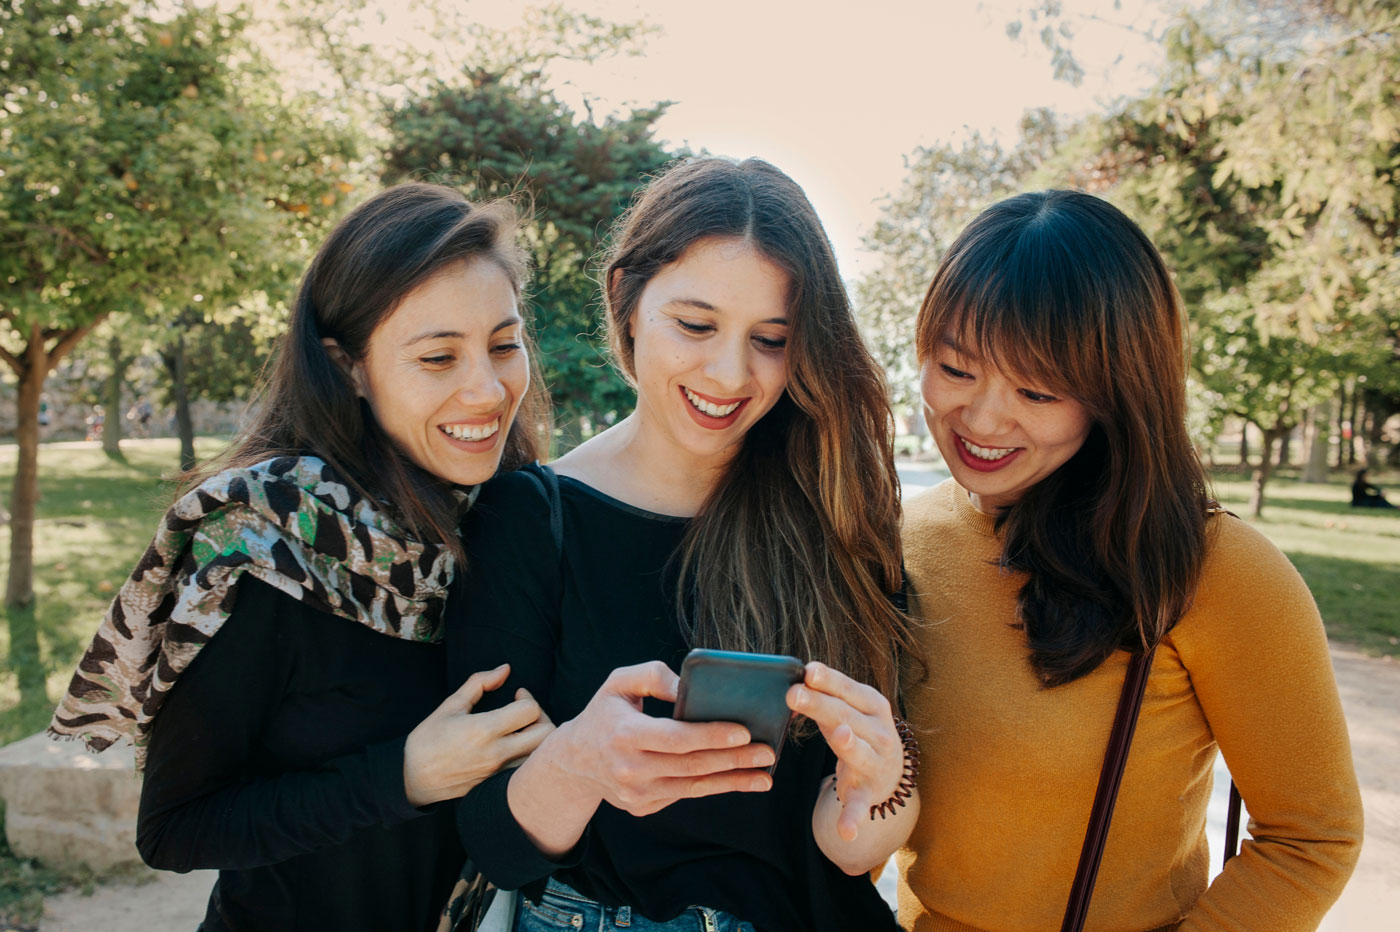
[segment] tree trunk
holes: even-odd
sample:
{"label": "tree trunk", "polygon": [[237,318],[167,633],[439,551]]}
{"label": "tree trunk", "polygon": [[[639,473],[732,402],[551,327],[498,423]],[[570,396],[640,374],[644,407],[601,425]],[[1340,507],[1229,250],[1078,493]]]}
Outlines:
{"label": "tree trunk", "polygon": [[1278,467],[1286,467],[1291,464],[1292,454],[1292,443],[1294,435],[1294,429],[1289,429],[1281,435],[1277,463]]}
{"label": "tree trunk", "polygon": [[1337,401],[1334,410],[1336,416],[1335,423],[1335,433],[1338,440],[1335,468],[1341,470],[1345,465],[1346,448],[1348,440],[1345,424],[1348,397],[1345,380],[1339,387]]}
{"label": "tree trunk", "polygon": [[1367,398],[1366,458],[1365,463],[1368,469],[1377,470],[1381,468],[1382,462],[1381,453],[1385,423],[1387,419],[1383,400],[1377,397]]}
{"label": "tree trunk", "polygon": [[164,356],[171,376],[177,428],[180,444],[180,471],[187,471],[194,468],[196,461],[194,450],[194,431],[186,381],[187,363],[184,351],[182,324],[177,322],[174,344]]}
{"label": "tree trunk", "polygon": [[34,532],[38,494],[39,407],[44,382],[48,372],[42,340],[35,333],[28,346],[18,387],[16,435],[18,456],[10,503],[10,562],[4,603],[10,637],[10,665],[17,675],[21,707],[30,708],[48,703],[38,633],[33,590],[34,558]]}
{"label": "tree trunk", "polygon": [[1262,451],[1259,465],[1253,473],[1253,486],[1249,508],[1254,517],[1261,517],[1267,483],[1272,474],[1274,463],[1274,444],[1284,436],[1286,429],[1276,427],[1262,431]]}
{"label": "tree trunk", "polygon": [[1246,468],[1250,466],[1248,438],[1250,423],[1248,420],[1242,420],[1241,424],[1239,450],[1240,462],[1240,466]]}
{"label": "tree trunk", "polygon": [[113,336],[109,345],[109,352],[112,372],[103,385],[103,402],[106,413],[103,426],[102,445],[105,453],[110,457],[116,459],[121,458],[120,441],[122,437],[122,387],[129,361],[123,354],[119,337]]}
{"label": "tree trunk", "polygon": [[1355,467],[1356,459],[1356,446],[1360,430],[1359,417],[1361,412],[1360,405],[1360,397],[1362,393],[1358,385],[1352,386],[1349,422],[1351,435],[1347,445],[1347,467]]}
{"label": "tree trunk", "polygon": [[1332,422],[1332,412],[1333,404],[1330,400],[1314,407],[1310,412],[1311,438],[1308,461],[1302,478],[1304,482],[1319,483],[1327,481]]}

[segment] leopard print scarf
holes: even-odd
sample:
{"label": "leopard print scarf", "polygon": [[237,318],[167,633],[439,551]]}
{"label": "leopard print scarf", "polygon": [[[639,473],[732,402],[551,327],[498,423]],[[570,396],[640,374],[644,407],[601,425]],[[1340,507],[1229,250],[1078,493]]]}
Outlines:
{"label": "leopard print scarf", "polygon": [[230,614],[238,578],[245,572],[316,608],[357,622],[386,635],[412,641],[440,641],[446,591],[454,573],[453,556],[444,547],[412,541],[376,503],[362,497],[319,458],[286,456],[217,474],[177,500],[164,517],[151,544],[109,608],[49,725],[51,736],[82,739],[97,752],[125,737],[135,745],[139,771],[151,726],[170,688]]}

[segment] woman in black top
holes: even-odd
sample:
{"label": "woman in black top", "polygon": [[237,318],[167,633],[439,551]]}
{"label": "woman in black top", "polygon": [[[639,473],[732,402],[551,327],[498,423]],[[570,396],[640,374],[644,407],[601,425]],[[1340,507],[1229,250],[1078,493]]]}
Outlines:
{"label": "woman in black top", "polygon": [[[644,928],[893,929],[893,918],[866,875],[905,839],[918,802],[873,822],[873,809],[898,791],[906,756],[890,709],[907,622],[893,602],[901,583],[898,537],[899,504],[883,382],[855,327],[825,233],[800,188],[766,162],[704,159],[684,163],[655,180],[620,223],[606,272],[608,325],[615,360],[638,391],[634,413],[557,461],[562,543],[553,536],[548,475],[524,472],[488,483],[463,532],[473,561],[459,585],[473,594],[449,613],[449,671],[454,681],[492,664],[511,663],[510,685],[529,688],[560,726],[520,768],[487,779],[457,805],[461,837],[489,881],[521,890],[518,929],[598,927],[599,920]],[[681,658],[694,645],[793,654],[812,662],[787,701],[801,716],[771,778],[772,751],[732,723],[687,724],[669,719]]]}
{"label": "woman in black top", "polygon": [[446,802],[534,748],[551,727],[532,698],[514,691],[497,712],[470,714],[483,692],[503,685],[505,667],[476,674],[449,698],[440,642],[445,594],[463,550],[454,525],[470,486],[534,458],[543,407],[530,393],[527,328],[517,307],[525,268],[514,239],[515,215],[506,206],[473,206],[451,189],[413,183],[384,191],[355,210],[333,231],[308,270],[254,422],[218,461],[192,477],[97,633],[51,726],[56,735],[83,735],[95,749],[131,738],[145,772],[136,844],[149,865],[174,871],[219,868],[202,930],[432,929],[465,860]]}

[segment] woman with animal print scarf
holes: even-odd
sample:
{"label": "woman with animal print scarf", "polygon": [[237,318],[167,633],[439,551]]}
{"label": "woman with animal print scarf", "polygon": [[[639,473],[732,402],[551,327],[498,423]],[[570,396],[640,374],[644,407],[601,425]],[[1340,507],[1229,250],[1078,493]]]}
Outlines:
{"label": "woman with animal print scarf", "polygon": [[530,387],[530,341],[519,298],[526,274],[511,208],[472,205],[450,188],[407,183],[371,198],[339,223],[310,265],[252,422],[219,459],[193,475],[110,608],[53,719],[52,734],[83,737],[94,750],[130,739],[144,774],[137,847],[149,865],[170,870],[220,869],[201,929],[431,929],[465,859],[447,802],[532,750],[553,727],[524,689],[498,711],[471,713],[484,692],[503,686],[507,666],[478,674],[447,697],[441,630],[446,589],[464,557],[455,526],[475,484],[535,459],[547,411],[543,393]]}

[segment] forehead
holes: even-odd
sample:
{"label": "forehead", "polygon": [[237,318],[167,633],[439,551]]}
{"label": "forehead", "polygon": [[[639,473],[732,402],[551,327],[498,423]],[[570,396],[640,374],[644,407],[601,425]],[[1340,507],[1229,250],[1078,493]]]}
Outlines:
{"label": "forehead", "polygon": [[656,309],[669,304],[691,304],[699,309],[765,320],[786,320],[790,279],[787,273],[743,238],[708,238],[696,242],[686,249],[676,261],[662,268],[646,284],[641,299],[643,306]]}
{"label": "forehead", "polygon": [[514,285],[505,271],[489,259],[480,258],[448,265],[407,294],[393,311],[380,323],[371,339],[381,336],[393,340],[410,339],[421,332],[448,331],[465,333],[488,332],[503,320],[517,315],[517,304]]}

